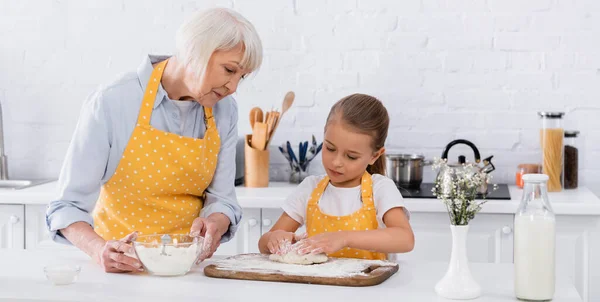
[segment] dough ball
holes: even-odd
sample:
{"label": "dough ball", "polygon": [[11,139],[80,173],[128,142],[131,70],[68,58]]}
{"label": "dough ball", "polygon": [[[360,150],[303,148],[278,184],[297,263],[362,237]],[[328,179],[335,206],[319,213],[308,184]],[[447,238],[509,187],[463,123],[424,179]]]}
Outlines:
{"label": "dough ball", "polygon": [[326,254],[311,254],[299,255],[295,249],[283,255],[272,254],[269,256],[269,260],[283,263],[294,264],[306,265],[317,264],[327,262],[328,258]]}

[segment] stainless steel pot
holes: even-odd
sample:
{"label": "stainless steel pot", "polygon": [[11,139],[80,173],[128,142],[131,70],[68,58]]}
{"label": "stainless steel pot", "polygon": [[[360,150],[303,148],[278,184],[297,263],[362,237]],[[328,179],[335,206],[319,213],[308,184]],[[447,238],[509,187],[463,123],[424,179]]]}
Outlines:
{"label": "stainless steel pot", "polygon": [[426,160],[423,155],[415,154],[386,154],[386,168],[387,176],[391,178],[399,187],[408,188],[419,188],[423,179],[423,167],[432,164],[432,161]]}

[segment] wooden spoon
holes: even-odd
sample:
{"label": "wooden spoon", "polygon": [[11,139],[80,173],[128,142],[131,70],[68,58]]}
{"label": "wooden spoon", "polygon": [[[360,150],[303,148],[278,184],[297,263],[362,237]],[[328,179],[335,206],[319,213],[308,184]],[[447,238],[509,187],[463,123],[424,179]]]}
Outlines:
{"label": "wooden spoon", "polygon": [[289,109],[292,105],[294,101],[295,95],[293,91],[289,91],[285,96],[283,102],[281,115],[282,117],[285,113],[285,112],[289,110]]}
{"label": "wooden spoon", "polygon": [[264,150],[267,145],[267,124],[261,122],[257,122],[254,127],[252,136],[251,145],[254,149],[260,150]]}
{"label": "wooden spoon", "polygon": [[259,107],[255,107],[251,109],[249,116],[251,128],[254,129],[254,126],[256,122],[262,122],[263,120],[263,111]]}
{"label": "wooden spoon", "polygon": [[276,111],[271,115],[275,115],[275,117],[274,126],[273,126],[269,136],[269,140],[267,143],[267,145],[274,134],[285,112],[289,110],[289,109],[293,104],[295,96],[294,92],[292,91],[288,91],[284,97],[284,99],[282,105],[282,109],[281,113]]}
{"label": "wooden spoon", "polygon": [[273,111],[271,115],[271,122],[269,123],[268,132],[268,137],[267,144],[269,144],[275,132],[275,130],[279,122],[280,118],[280,113],[277,111]]}

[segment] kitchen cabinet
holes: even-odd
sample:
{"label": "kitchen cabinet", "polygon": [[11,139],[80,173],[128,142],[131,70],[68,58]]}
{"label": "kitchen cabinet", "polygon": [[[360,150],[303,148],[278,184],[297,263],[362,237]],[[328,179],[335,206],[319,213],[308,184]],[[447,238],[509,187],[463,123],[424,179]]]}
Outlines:
{"label": "kitchen cabinet", "polygon": [[[280,217],[283,212],[284,211],[278,208],[274,208],[276,209],[262,209],[262,215],[263,219],[262,220],[263,224],[262,227],[262,234],[268,232],[271,228],[277,221]],[[304,225],[298,229],[295,233],[299,235],[306,233],[306,230]]]}
{"label": "kitchen cabinet", "polygon": [[556,215],[556,255],[556,268],[557,272],[565,272],[573,282],[585,301],[598,301],[590,298],[590,280],[592,266],[591,255],[598,258],[598,252],[592,254],[591,239],[590,230],[598,230],[600,227],[600,222],[597,216],[590,215],[570,216]]}
{"label": "kitchen cabinet", "polygon": [[244,209],[242,221],[241,221],[236,234],[230,241],[221,245],[215,253],[215,255],[233,255],[245,253],[258,253],[258,242],[260,238],[262,225],[261,216],[261,209]]}
{"label": "kitchen cabinet", "polygon": [[[258,242],[263,234],[269,231],[279,218],[283,211],[279,209],[243,209],[243,218],[238,229],[236,236],[230,241],[220,246],[215,255],[234,255],[244,253],[259,253]],[[296,233],[301,234],[305,233],[305,228],[301,227]]]}
{"label": "kitchen cabinet", "polygon": [[13,249],[24,249],[25,245],[24,241],[25,237],[25,225],[24,227],[25,220],[24,205],[0,204],[0,248]]}
{"label": "kitchen cabinet", "polygon": [[[467,243],[468,259],[472,262],[499,263],[511,263],[513,248],[513,215],[507,214],[479,214],[470,223]],[[450,232],[448,213],[416,213],[412,212],[410,221],[415,237],[415,246],[412,252],[397,255],[398,259],[406,260],[443,261],[449,261],[452,247],[452,238]]]}
{"label": "kitchen cabinet", "polygon": [[26,240],[25,245],[26,249],[49,248],[70,248],[70,245],[56,243],[51,240],[49,232],[47,229],[45,219],[47,205],[25,205],[25,238]]}

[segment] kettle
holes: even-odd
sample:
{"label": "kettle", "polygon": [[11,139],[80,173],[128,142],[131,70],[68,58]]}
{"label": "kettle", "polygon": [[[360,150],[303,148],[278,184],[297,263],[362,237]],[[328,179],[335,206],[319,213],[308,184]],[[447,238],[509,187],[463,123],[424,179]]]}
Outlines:
{"label": "kettle", "polygon": [[[456,176],[456,171],[459,169],[464,169],[463,163],[464,165],[466,162],[466,158],[463,154],[458,157],[458,162],[454,163],[448,163],[440,169],[436,178],[438,183],[442,184],[441,189],[441,193],[448,195],[451,193],[453,180]],[[478,148],[470,141],[462,139],[458,139],[450,142],[443,151],[441,158],[447,162],[448,162],[448,153],[452,147],[458,144],[464,144],[468,146],[473,150],[476,164],[482,162]],[[495,166],[491,162],[493,155],[483,159],[483,166],[475,165],[473,168],[473,173],[482,173],[485,179],[487,179],[487,174],[495,170]],[[478,190],[478,193],[483,194],[487,194],[488,187],[486,180]]]}

